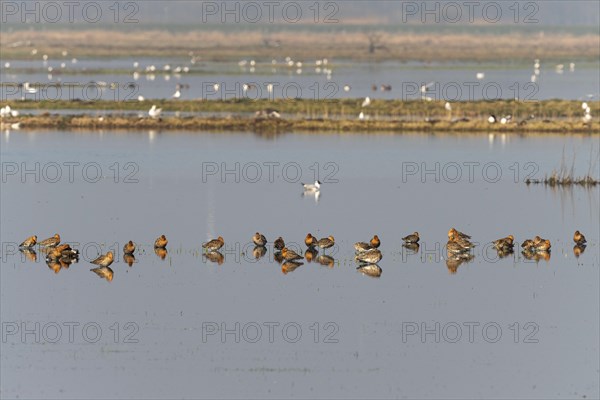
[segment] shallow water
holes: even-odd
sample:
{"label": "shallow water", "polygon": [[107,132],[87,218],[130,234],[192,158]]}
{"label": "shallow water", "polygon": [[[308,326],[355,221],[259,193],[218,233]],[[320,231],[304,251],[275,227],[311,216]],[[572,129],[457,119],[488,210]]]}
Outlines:
{"label": "shallow water", "polygon": [[[385,62],[375,63],[338,60],[326,66],[316,66],[314,60],[303,60],[302,68],[285,66],[285,60],[276,60],[278,64],[272,65],[270,60],[258,60],[254,69],[247,64],[241,68],[236,62],[200,62],[192,65],[189,59],[147,59],[81,60],[73,65],[69,58],[50,60],[45,64],[40,60],[11,61],[10,68],[0,67],[0,80],[9,86],[0,87],[0,100],[25,99],[135,100],[140,94],[148,99],[168,99],[173,95],[177,84],[190,85],[181,91],[181,99],[289,98],[321,99],[370,97],[378,99],[394,99],[417,100],[421,98],[420,86],[434,81],[427,96],[437,100],[461,101],[506,99],[541,100],[556,98],[567,99],[587,99],[589,94],[598,100],[600,84],[598,73],[598,63],[565,59],[561,73],[557,72],[555,63],[542,63],[536,83],[530,83],[533,72],[533,58],[531,65],[513,64],[500,65],[487,63],[457,63]],[[37,93],[31,94],[13,85],[25,82],[42,84]],[[173,73],[177,66],[190,68],[190,73]],[[244,83],[256,86],[246,92],[242,91]],[[145,68],[152,65],[158,70],[146,74]],[[391,91],[381,91],[380,85],[391,85]],[[485,74],[484,79],[476,79],[478,71]],[[170,72],[163,71],[165,64],[170,66]],[[76,86],[56,87],[59,83]],[[574,62],[574,71],[570,70],[570,62]],[[48,76],[48,67],[53,68],[52,74]],[[269,84],[273,85],[272,93],[267,89]],[[139,62],[138,68],[132,67],[135,61]],[[133,74],[136,70],[140,73],[136,79]],[[344,90],[345,85],[351,86],[349,91]],[[372,85],[376,85],[377,91],[372,91]],[[109,83],[117,83],[112,89]],[[331,77],[326,76],[330,68]],[[212,87],[218,83],[218,90]]]}
{"label": "shallow water", "polygon": [[[267,137],[248,133],[16,131],[1,137],[2,184],[1,199],[2,228],[1,307],[2,322],[1,389],[4,397],[122,398],[133,397],[348,397],[352,398],[431,397],[598,397],[599,353],[599,189],[551,189],[522,183],[526,177],[541,178],[564,163],[578,175],[598,171],[599,136],[408,134],[291,134]],[[249,239],[258,230],[271,241],[280,236],[304,253],[303,239],[308,231],[319,237],[335,235],[336,246],[324,252],[336,259],[333,267],[313,261],[294,269],[274,262],[272,248],[256,262]],[[79,262],[57,272],[48,268],[39,250],[35,262],[14,250],[14,246],[33,233],[44,239],[56,232],[83,251]],[[519,243],[538,234],[553,242],[549,260],[528,261],[519,251],[501,260],[487,243],[512,233]],[[373,278],[357,272],[351,244],[375,234],[382,239],[381,277]],[[447,265],[446,233],[451,226],[468,233],[479,243],[470,262]],[[114,278],[110,283],[89,271],[91,258],[115,248]],[[200,243],[220,235],[226,239],[222,264],[203,258]],[[303,195],[299,182],[317,178],[324,182],[319,198]],[[131,268],[124,262],[121,247],[130,238],[141,245]],[[400,237],[419,230],[422,244],[416,254],[402,247]],[[588,248],[576,259],[571,238],[576,228],[587,235]],[[169,237],[168,254],[161,260],[151,246],[160,233]]]}

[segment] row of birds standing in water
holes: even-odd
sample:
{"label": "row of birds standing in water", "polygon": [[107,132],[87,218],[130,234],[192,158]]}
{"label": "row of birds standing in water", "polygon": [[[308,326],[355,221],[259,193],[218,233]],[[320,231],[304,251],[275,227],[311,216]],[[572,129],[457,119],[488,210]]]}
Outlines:
{"label": "row of birds standing in water", "polygon": [[[283,264],[284,271],[290,271],[303,264],[301,260],[305,259],[310,262],[318,253],[317,247],[323,250],[333,247],[335,243],[335,239],[332,235],[319,239],[308,233],[303,241],[308,248],[303,256],[285,245],[284,238],[278,237],[273,243],[275,261]],[[24,251],[31,251],[36,244],[47,252],[46,261],[50,263],[70,264],[78,261],[79,251],[66,243],[61,244],[61,236],[57,233],[51,237],[38,242],[36,235],[30,236],[19,245],[20,249]],[[377,234],[369,242],[358,242],[354,244],[355,260],[359,265],[358,269],[368,275],[377,276],[381,274],[381,268],[376,264],[384,257],[379,249],[381,242]],[[466,260],[470,260],[473,256],[470,252],[476,245],[471,240],[471,236],[452,228],[448,232],[448,240],[446,247],[449,262],[459,263]],[[536,235],[534,238],[525,240],[521,245],[523,254],[528,259],[546,258],[551,250],[551,241]],[[111,281],[114,273],[110,266],[114,260],[114,253],[110,251],[99,256],[90,262],[98,266],[90,270],[101,277]],[[224,257],[219,251],[225,244],[223,237],[219,237],[202,244],[206,256],[209,260],[222,264]],[[491,242],[501,258],[513,253],[515,244],[513,234]],[[267,238],[257,231],[251,238],[255,246],[254,252],[257,256],[263,256],[266,252]],[[419,246],[420,236],[417,231],[402,238],[403,246],[411,250],[418,250]],[[123,246],[124,261],[131,265],[135,259],[134,255],[136,248],[135,243],[130,240]],[[168,240],[164,234],[155,240],[154,245],[155,252],[163,259],[166,254]],[[581,254],[585,249],[587,241],[584,235],[577,230],[574,234],[575,249],[579,249],[579,253],[575,251],[576,255]],[[334,258],[323,254],[324,259],[321,263],[333,264]]]}

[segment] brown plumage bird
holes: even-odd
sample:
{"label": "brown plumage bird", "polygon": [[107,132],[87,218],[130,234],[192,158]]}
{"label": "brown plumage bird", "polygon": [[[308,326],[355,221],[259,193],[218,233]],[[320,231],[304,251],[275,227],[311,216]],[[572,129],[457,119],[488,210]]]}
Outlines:
{"label": "brown plumage bird", "polygon": [[420,239],[419,234],[418,232],[413,232],[415,233],[406,236],[401,239],[406,243],[418,243]]}
{"label": "brown plumage bird", "polygon": [[123,250],[124,254],[130,255],[134,253],[136,248],[136,245],[130,240],[124,245]]}
{"label": "brown plumage bird", "polygon": [[308,247],[313,247],[316,243],[317,241],[315,237],[310,233],[308,233],[305,239],[305,245]]}
{"label": "brown plumage bird", "polygon": [[90,263],[98,265],[102,267],[106,267],[110,266],[113,262],[113,255],[112,251],[110,251],[105,255],[101,255],[97,258]]}
{"label": "brown plumage bird", "polygon": [[530,239],[526,239],[521,245],[521,247],[525,250],[529,250],[535,247],[534,241]]}
{"label": "brown plumage bird", "polygon": [[301,259],[303,259],[303,257],[292,250],[291,250],[286,247],[285,247],[281,250],[281,254],[286,261],[291,261]]}
{"label": "brown plumage bird", "polygon": [[550,240],[544,240],[542,241],[536,245],[535,246],[535,250],[538,251],[549,251],[551,247],[551,243]]}
{"label": "brown plumage bird", "polygon": [[274,242],[274,248],[278,250],[282,250],[285,246],[285,243],[282,237],[278,237]]}
{"label": "brown plumage bird", "polygon": [[220,236],[216,239],[214,239],[203,244],[202,245],[203,248],[209,251],[212,251],[220,249],[224,244],[224,239]]}
{"label": "brown plumage bird", "polygon": [[576,230],[573,237],[574,242],[579,245],[585,244],[587,242],[585,237],[580,231]]}
{"label": "brown plumage bird", "polygon": [[160,237],[155,240],[154,244],[154,248],[166,248],[168,241],[165,235],[161,235]]}
{"label": "brown plumage bird", "polygon": [[448,238],[451,239],[456,236],[465,239],[471,239],[471,236],[456,230],[455,228],[451,228],[448,233]]}
{"label": "brown plumage bird", "polygon": [[258,232],[256,232],[252,239],[254,244],[257,246],[265,246],[267,242],[267,241],[266,237]]}
{"label": "brown plumage bird", "polygon": [[372,239],[368,243],[364,242],[358,242],[354,244],[355,252],[358,253],[370,250],[371,249],[377,248],[379,247],[381,242],[380,241],[378,236],[374,235]]}
{"label": "brown plumage bird", "polygon": [[326,249],[331,247],[335,244],[335,240],[333,236],[328,236],[327,238],[323,238],[317,241],[317,246],[323,249]]}
{"label": "brown plumage bird", "polygon": [[493,241],[494,247],[498,250],[505,250],[512,249],[514,246],[514,237],[511,235],[506,236],[508,237],[503,238]]}
{"label": "brown plumage bird", "polygon": [[65,258],[69,259],[78,258],[79,254],[79,251],[75,249],[72,249],[70,245],[65,243],[57,246],[53,248],[48,254],[46,258],[48,260],[56,260],[61,258]]}
{"label": "brown plumage bird", "polygon": [[47,239],[41,241],[39,244],[42,247],[53,247],[57,246],[60,242],[61,239],[59,234],[57,232],[54,236]]}
{"label": "brown plumage bird", "polygon": [[380,261],[382,257],[382,252],[377,249],[371,249],[364,252],[357,254],[356,253],[355,259],[361,262],[370,264],[374,264]]}
{"label": "brown plumage bird", "polygon": [[21,248],[30,248],[35,246],[37,242],[37,236],[35,235],[33,235],[24,240],[19,246]]}

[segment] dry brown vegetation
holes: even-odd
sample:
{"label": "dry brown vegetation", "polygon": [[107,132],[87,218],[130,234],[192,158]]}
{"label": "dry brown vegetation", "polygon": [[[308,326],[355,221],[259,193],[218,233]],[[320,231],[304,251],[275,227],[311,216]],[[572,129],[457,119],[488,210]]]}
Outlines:
{"label": "dry brown vegetation", "polygon": [[530,61],[534,58],[549,59],[580,59],[597,60],[600,56],[600,35],[589,34],[579,35],[560,33],[535,33],[485,34],[452,33],[370,32],[378,36],[378,42],[384,49],[369,53],[369,33],[354,31],[311,32],[285,31],[271,34],[270,39],[281,41],[281,47],[269,47],[264,45],[264,34],[256,30],[230,32],[201,30],[181,32],[155,31],[151,30],[126,32],[99,30],[65,31],[21,31],[3,32],[1,42],[3,58],[30,58],[31,47],[11,47],[10,43],[31,41],[38,50],[38,54],[46,53],[51,57],[57,57],[67,47],[72,55],[80,57],[86,56],[107,57],[130,56],[187,56],[190,51],[207,60],[230,60],[245,57],[262,58],[281,58],[287,56],[307,59],[324,58],[418,60],[427,61],[462,61],[525,60]]}
{"label": "dry brown vegetation", "polygon": [[285,132],[299,131],[319,133],[336,132],[358,132],[362,133],[383,132],[400,133],[404,132],[477,133],[504,133],[508,134],[535,133],[569,133],[600,134],[600,122],[585,125],[577,120],[561,121],[534,122],[522,125],[514,123],[509,125],[489,124],[483,119],[456,122],[446,121],[426,122],[428,121],[382,120],[361,121],[354,119],[325,119],[321,118],[287,119],[256,119],[252,117],[231,116],[227,117],[166,117],[158,119],[114,114],[108,114],[101,116],[83,115],[62,115],[45,113],[41,115],[27,115],[16,118],[5,118],[4,124],[8,127],[13,123],[20,122],[22,129],[46,128],[61,129],[85,128],[92,129],[135,129],[221,131],[246,131],[255,132],[262,131]]}

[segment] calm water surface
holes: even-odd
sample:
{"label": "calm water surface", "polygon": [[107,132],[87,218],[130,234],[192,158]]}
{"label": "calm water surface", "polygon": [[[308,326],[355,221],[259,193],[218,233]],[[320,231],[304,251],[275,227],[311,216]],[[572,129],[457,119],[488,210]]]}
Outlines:
{"label": "calm water surface", "polygon": [[[598,174],[599,136],[519,136],[392,134],[292,134],[268,137],[245,133],[19,131],[1,135],[2,181],[1,200],[2,265],[0,271],[2,335],[1,390],[4,397],[124,398],[255,397],[441,398],[464,397],[597,398],[599,394],[599,189],[556,190],[522,183],[526,177],[541,178],[564,163],[578,175]],[[256,261],[249,239],[258,230],[271,241],[279,236],[304,253],[303,239],[308,231],[319,237],[335,235],[336,246],[324,252],[336,261],[322,258],[295,268],[275,262],[270,245],[265,256]],[[43,239],[56,233],[83,251],[79,262],[62,269],[47,267],[42,251],[28,258],[13,248],[32,233]],[[488,242],[512,233],[519,243],[538,234],[552,241],[551,257],[528,260],[518,251],[500,260]],[[356,271],[352,244],[375,234],[382,239],[381,277],[374,278]],[[443,248],[449,227],[470,233],[478,244],[473,259],[458,266],[449,261]],[[111,283],[92,274],[90,260],[111,249],[117,252]],[[221,264],[202,256],[200,243],[220,235],[226,240]],[[422,244],[417,252],[402,248],[400,237],[419,230]],[[575,228],[585,233],[589,246],[576,258],[571,237]],[[131,268],[123,259],[122,245],[130,239],[140,244]],[[303,195],[299,181],[322,180],[321,196]],[[161,259],[151,247],[160,233],[169,237],[168,253]]]}
{"label": "calm water surface", "polygon": [[[535,82],[531,82],[534,62],[532,57],[531,65],[517,64],[476,63],[368,62],[336,60],[325,66],[315,66],[315,60],[295,60],[302,62],[302,68],[286,66],[282,58],[274,66],[271,59],[257,61],[256,67],[250,67],[249,63],[242,67],[235,62],[199,62],[191,65],[190,59],[145,58],[141,59],[127,58],[111,60],[86,59],[73,64],[70,57],[44,62],[40,60],[10,61],[10,68],[0,67],[0,80],[9,86],[0,86],[0,99],[38,99],[136,100],[139,94],[148,99],[169,99],[175,92],[176,84],[182,84],[181,99],[289,98],[321,99],[370,97],[378,99],[396,99],[417,100],[421,98],[420,86],[431,82],[435,83],[426,95],[437,100],[460,101],[506,99],[541,100],[557,98],[566,99],[587,99],[589,94],[598,100],[600,84],[597,62],[565,60],[562,69],[556,70],[556,63],[541,61],[540,73]],[[42,85],[37,93],[31,94],[13,85],[28,82]],[[190,68],[189,73],[174,73],[177,66]],[[381,84],[392,86],[390,91],[380,91]],[[256,87],[244,92],[243,84],[251,84]],[[149,65],[157,69],[153,72],[144,71]],[[485,73],[481,80],[476,77],[479,72]],[[273,85],[272,93],[268,91],[268,84]],[[570,62],[574,62],[574,70],[570,69]],[[345,85],[351,86],[349,91],[344,90]],[[376,85],[378,90],[372,91],[372,85]],[[57,89],[57,83],[66,85]],[[135,61],[139,63],[137,68],[133,67]],[[168,64],[170,71],[163,71]],[[48,68],[52,68],[52,73],[48,75]],[[111,88],[111,82],[118,85]],[[214,84],[220,85],[216,90]]]}

